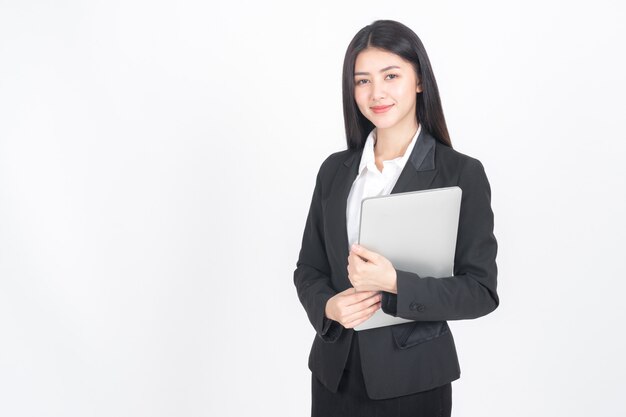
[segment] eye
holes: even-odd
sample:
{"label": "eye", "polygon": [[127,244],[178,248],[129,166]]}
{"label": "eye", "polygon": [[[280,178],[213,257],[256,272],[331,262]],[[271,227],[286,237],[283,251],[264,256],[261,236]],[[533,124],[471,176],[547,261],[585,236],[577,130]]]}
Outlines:
{"label": "eye", "polygon": [[388,74],[387,77],[393,77],[390,79],[394,79],[398,77],[398,75],[396,74]]}
{"label": "eye", "polygon": [[360,79],[355,81],[355,85],[361,85],[368,81],[367,79]]}

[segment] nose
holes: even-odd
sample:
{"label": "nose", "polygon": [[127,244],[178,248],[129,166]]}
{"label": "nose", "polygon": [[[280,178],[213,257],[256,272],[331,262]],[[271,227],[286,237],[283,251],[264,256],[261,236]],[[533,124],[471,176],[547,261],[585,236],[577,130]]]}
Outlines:
{"label": "nose", "polygon": [[383,83],[379,82],[372,82],[371,97],[374,102],[378,101],[384,98],[385,98],[384,86]]}

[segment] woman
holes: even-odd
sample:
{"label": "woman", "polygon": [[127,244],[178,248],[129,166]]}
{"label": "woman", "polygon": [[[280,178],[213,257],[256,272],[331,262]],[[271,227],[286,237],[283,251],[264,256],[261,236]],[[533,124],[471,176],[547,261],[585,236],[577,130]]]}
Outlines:
{"label": "woman", "polygon": [[[309,366],[312,372],[312,416],[449,416],[451,412],[451,381],[459,379],[460,371],[453,339],[446,321],[480,317],[494,310],[499,302],[496,290],[496,261],[497,244],[493,232],[493,215],[490,204],[490,187],[481,162],[452,149],[435,80],[425,49],[416,34],[399,22],[379,20],[361,29],[348,46],[343,67],[343,97],[347,150],[331,154],[320,166],[305,228],[294,280],[298,295],[317,334],[310,353]],[[454,186],[462,188],[462,196],[453,277],[434,278],[396,269],[388,259],[357,244],[360,201],[369,196]],[[371,317],[380,308],[388,314],[415,321],[356,332],[352,329]]]}

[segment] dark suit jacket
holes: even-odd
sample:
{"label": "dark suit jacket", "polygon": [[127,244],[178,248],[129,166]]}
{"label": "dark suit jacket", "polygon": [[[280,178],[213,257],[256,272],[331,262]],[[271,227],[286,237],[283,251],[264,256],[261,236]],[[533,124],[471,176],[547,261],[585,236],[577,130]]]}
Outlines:
{"label": "dark suit jacket", "polygon": [[397,325],[355,332],[325,317],[325,306],[330,297],[352,286],[347,276],[348,239],[346,225],[346,210],[347,198],[359,166],[362,150],[346,150],[332,154],[322,164],[318,173],[294,275],[296,290],[310,321],[317,333],[309,356],[309,369],[331,391],[336,392],[345,366],[353,335],[359,339],[362,370],[368,394],[373,399],[391,398],[430,389],[459,378],[460,372],[454,341],[446,320],[472,319],[492,312],[499,304],[496,288],[497,267],[496,262],[497,243],[493,233],[493,215],[490,204],[491,191],[482,163],[438,142],[423,127],[412,152],[391,193],[397,193],[458,185],[463,190],[457,239],[453,277],[433,278],[397,269],[397,295],[383,292],[382,307],[384,312],[417,321]]}

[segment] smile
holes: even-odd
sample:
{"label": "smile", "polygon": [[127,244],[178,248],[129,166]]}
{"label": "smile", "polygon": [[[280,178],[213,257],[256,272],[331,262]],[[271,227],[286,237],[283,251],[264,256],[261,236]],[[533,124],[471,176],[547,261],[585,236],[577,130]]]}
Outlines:
{"label": "smile", "polygon": [[390,105],[386,106],[377,106],[371,107],[371,108],[374,113],[383,113],[389,110],[393,105]]}

